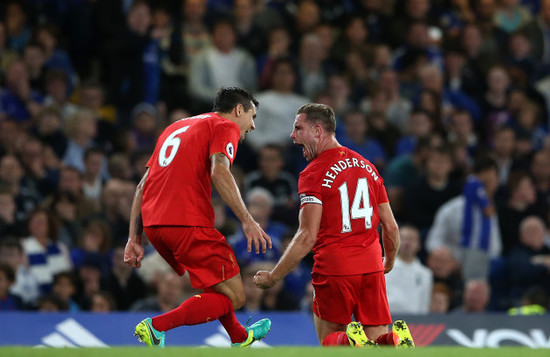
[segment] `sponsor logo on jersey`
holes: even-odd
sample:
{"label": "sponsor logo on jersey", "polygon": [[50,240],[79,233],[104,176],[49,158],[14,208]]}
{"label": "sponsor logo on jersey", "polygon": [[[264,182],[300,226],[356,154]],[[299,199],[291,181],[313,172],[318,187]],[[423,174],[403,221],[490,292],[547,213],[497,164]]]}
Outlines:
{"label": "sponsor logo on jersey", "polygon": [[234,147],[232,143],[228,143],[226,147],[226,151],[228,155],[232,160],[234,157],[235,152]]}

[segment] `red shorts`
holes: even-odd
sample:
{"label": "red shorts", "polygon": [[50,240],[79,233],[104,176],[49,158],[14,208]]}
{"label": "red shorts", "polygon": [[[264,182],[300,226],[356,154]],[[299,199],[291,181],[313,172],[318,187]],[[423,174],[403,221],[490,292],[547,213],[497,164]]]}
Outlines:
{"label": "red shorts", "polygon": [[223,235],[214,228],[200,227],[166,226],[161,227],[144,227],[145,232],[149,240],[159,253],[179,275],[183,275],[187,269],[189,273],[191,283],[194,289],[205,289],[233,277],[239,273],[240,269],[235,258],[233,251]]}
{"label": "red shorts", "polygon": [[383,272],[375,272],[370,274],[343,276],[328,276],[315,273],[312,274],[312,282],[314,290],[313,311],[318,318],[328,321],[345,325],[351,323],[353,314],[355,321],[361,322],[362,325],[371,325],[375,326],[388,324],[392,323],[386,292],[385,280]]}

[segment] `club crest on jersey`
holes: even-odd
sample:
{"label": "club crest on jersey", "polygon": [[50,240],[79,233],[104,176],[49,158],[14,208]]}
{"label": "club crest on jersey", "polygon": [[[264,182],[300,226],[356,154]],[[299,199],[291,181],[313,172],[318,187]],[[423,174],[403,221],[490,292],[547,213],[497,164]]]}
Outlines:
{"label": "club crest on jersey", "polygon": [[226,151],[230,158],[233,159],[235,152],[233,144],[231,143],[232,142],[228,143],[226,147]]}

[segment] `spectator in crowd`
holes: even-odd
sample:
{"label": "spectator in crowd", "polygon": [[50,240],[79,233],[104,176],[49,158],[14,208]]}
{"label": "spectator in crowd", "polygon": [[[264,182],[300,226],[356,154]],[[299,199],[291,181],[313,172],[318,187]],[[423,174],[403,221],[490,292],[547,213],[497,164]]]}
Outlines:
{"label": "spectator in crowd", "polygon": [[109,86],[112,99],[116,101],[118,112],[117,119],[119,124],[128,127],[131,123],[130,117],[132,108],[139,103],[144,101],[154,105],[157,103],[160,80],[160,65],[161,51],[159,47],[159,41],[163,33],[158,31],[150,31],[151,21],[151,11],[147,1],[132,1],[126,20],[126,28],[118,33],[106,44],[109,61]]}
{"label": "spectator in crowd", "polygon": [[234,20],[236,25],[237,41],[237,45],[247,51],[254,56],[260,55],[265,49],[266,36],[262,29],[258,24],[254,22],[255,8],[255,3],[251,0],[235,0],[233,3]]}
{"label": "spectator in crowd", "polygon": [[410,155],[405,155],[393,158],[388,164],[384,172],[384,180],[387,187],[388,197],[391,203],[397,218],[404,213],[404,204],[403,200],[404,192],[411,187],[419,182],[422,176],[425,166],[426,161],[431,145],[430,138],[423,138],[417,142],[414,152]]}
{"label": "spectator in crowd", "polygon": [[22,60],[25,65],[29,78],[31,89],[37,91],[41,93],[45,93],[45,71],[44,67],[45,59],[45,52],[44,48],[41,43],[34,41],[29,41],[25,46],[23,52]]}
{"label": "spectator in crowd", "polygon": [[65,124],[65,132],[68,138],[67,149],[63,158],[63,163],[67,166],[75,167],[81,173],[85,172],[84,157],[85,151],[94,145],[94,139],[97,135],[97,121],[92,111],[85,109],[81,109],[68,118]]}
{"label": "spectator in crowd", "polygon": [[[68,166],[70,167],[61,167],[59,173],[59,182],[57,191],[61,193],[67,193],[76,201],[77,215],[78,219],[83,219],[99,212],[100,208],[98,204],[84,195],[83,186],[83,176],[76,168]],[[45,200],[48,206],[50,204],[54,197],[52,196]]]}
{"label": "spectator in crowd", "polygon": [[18,235],[22,233],[21,222],[16,222],[16,208],[15,197],[12,192],[4,188],[0,188],[0,238],[12,235]]}
{"label": "spectator in crowd", "polygon": [[5,80],[5,86],[0,94],[0,114],[1,112],[20,123],[25,123],[28,127],[32,119],[42,109],[43,96],[39,91],[32,90],[26,68],[22,61],[15,61],[7,68]]}
{"label": "spectator in crowd", "polygon": [[156,285],[156,293],[154,296],[148,297],[138,300],[130,307],[130,311],[151,311],[166,312],[174,309],[183,302],[185,293],[183,279],[180,278],[176,272],[167,272],[160,277]]}
{"label": "spectator in crowd", "polygon": [[446,246],[450,248],[454,256],[461,264],[462,274],[465,279],[476,278],[487,278],[489,273],[490,260],[500,256],[502,247],[501,237],[493,200],[498,184],[497,167],[495,161],[486,157],[480,157],[474,165],[473,174],[468,179],[463,190],[463,194],[449,201],[439,208],[436,214],[434,223],[427,237],[426,248],[430,252],[439,247]]}
{"label": "spectator in crowd", "polygon": [[60,272],[70,270],[72,267],[69,251],[67,247],[64,243],[57,241],[58,233],[56,225],[48,211],[39,208],[33,211],[29,214],[28,226],[29,236],[22,241],[23,247],[29,263],[31,273],[35,276],[40,285],[40,290],[43,294],[51,292],[53,277]]}
{"label": "spectator in crowd", "polygon": [[69,306],[68,311],[73,313],[81,310],[79,305],[72,299],[76,295],[77,289],[77,284],[76,279],[72,272],[60,272],[56,274],[53,278],[52,289],[52,293],[56,296],[62,300]]}
{"label": "spectator in crowd", "polygon": [[490,298],[491,290],[489,285],[486,280],[478,279],[473,279],[466,282],[463,297],[463,305],[453,310],[452,313],[457,314],[479,314],[485,312]]}
{"label": "spectator in crowd", "polygon": [[10,288],[15,282],[15,273],[12,267],[5,263],[0,263],[0,311],[8,311],[19,310],[22,306],[22,302],[20,298],[10,292]]}
{"label": "spectator in crowd", "polygon": [[84,160],[84,171],[82,177],[82,187],[84,196],[93,201],[100,202],[101,194],[104,185],[105,177],[102,176],[102,170],[107,166],[105,154],[98,148],[92,147],[87,149],[84,153],[83,162]]}
{"label": "spectator in crowd", "polygon": [[268,47],[265,53],[258,57],[257,63],[257,67],[259,75],[259,90],[267,90],[273,87],[272,77],[273,77],[274,64],[278,62],[279,59],[284,58],[288,58],[293,60],[290,47],[291,43],[290,35],[285,27],[276,27],[270,30],[268,38]]}
{"label": "spectator in crowd", "polygon": [[112,294],[106,291],[102,291],[95,293],[92,297],[92,299],[90,308],[90,312],[97,313],[107,313],[112,312],[117,310],[117,306]]}
{"label": "spectator in crowd", "polygon": [[449,147],[436,147],[430,149],[426,163],[426,173],[417,184],[413,185],[405,191],[405,221],[410,223],[419,229],[422,237],[424,238],[432,225],[437,211],[443,204],[460,194],[461,190],[460,184],[449,176],[453,168],[453,156]]}
{"label": "spectator in crowd", "polygon": [[23,247],[19,239],[4,236],[0,241],[0,263],[9,265],[15,273],[15,280],[13,284],[10,288],[10,293],[20,298],[25,308],[31,308],[35,306],[40,295],[39,286],[39,282],[36,276],[31,271],[27,257],[23,249]]}
{"label": "spectator in crowd", "polygon": [[[133,177],[132,167],[128,155],[119,152],[113,154],[109,157],[107,166],[109,175],[111,179],[125,180],[131,180]],[[146,168],[147,161],[151,155],[151,151],[147,150],[147,158],[143,164],[143,168]],[[105,186],[103,184],[103,189]]]}
{"label": "spectator in crowd", "polygon": [[76,245],[81,229],[82,220],[78,216],[78,212],[77,201],[73,195],[67,192],[56,192],[51,198],[47,207],[53,216],[59,230],[58,235],[58,240],[63,243],[69,248],[71,248]]}
{"label": "spectator in crowd", "polygon": [[490,154],[495,161],[498,168],[499,186],[505,186],[508,180],[510,173],[515,165],[515,157],[514,157],[516,145],[516,135],[514,131],[511,127],[506,126],[498,129],[494,132],[494,136],[492,141],[493,149]]}
{"label": "spectator in crowd", "polygon": [[479,143],[479,139],[475,129],[471,115],[466,110],[457,110],[450,116],[447,128],[447,139],[449,143],[457,145],[462,145],[466,147],[468,156],[471,158],[475,156],[478,150]]}
{"label": "spectator in crowd", "polygon": [[[389,68],[381,70],[378,82],[379,91],[382,92],[386,104],[385,107],[385,113],[388,119],[388,121],[394,125],[403,133],[405,132],[409,125],[409,115],[412,110],[412,105],[411,101],[401,95],[399,91],[399,82],[397,72]],[[372,102],[367,95],[361,105],[361,109],[368,113],[372,110]]]}
{"label": "spectator in crowd", "polygon": [[326,83],[326,75],[324,61],[327,55],[322,46],[321,40],[318,35],[312,33],[303,36],[300,42],[299,53],[299,74],[302,92],[303,95],[308,98],[312,98],[323,89]]}
{"label": "spectator in crowd", "polygon": [[181,37],[183,42],[184,58],[184,63],[186,67],[185,75],[190,76],[190,65],[193,61],[194,57],[202,50],[210,46],[212,41],[211,40],[206,21],[205,22],[207,11],[207,0],[183,0],[182,5],[183,19],[181,27]]}
{"label": "spectator in crowd", "polygon": [[49,106],[57,108],[59,110],[64,121],[69,117],[75,114],[79,110],[78,106],[69,101],[68,82],[67,74],[65,72],[58,70],[49,70],[45,75],[44,80],[45,94],[46,96],[43,103],[44,106]]}
{"label": "spectator in crowd", "polygon": [[25,172],[22,181],[22,185],[39,193],[41,197],[45,197],[54,192],[56,188],[59,173],[57,168],[48,167],[46,157],[46,153],[45,148],[41,141],[31,136],[22,143],[20,150],[20,157],[21,163]]}
{"label": "spectator in crowd", "polygon": [[495,20],[496,12],[498,9],[496,0],[481,0],[476,3],[475,10],[477,23],[481,31],[483,41],[481,45],[482,51],[494,58],[497,58],[505,50],[508,37],[508,34],[497,26]]}
{"label": "spectator in crowd", "polygon": [[4,78],[7,67],[13,62],[17,60],[19,56],[17,52],[9,47],[8,41],[8,37],[6,24],[4,21],[0,21],[0,78]]}
{"label": "spectator in crowd", "polygon": [[46,312],[50,313],[53,312],[57,312],[68,311],[69,307],[67,303],[63,301],[60,297],[52,294],[48,294],[41,297],[38,301],[37,308],[39,312]]}
{"label": "spectator in crowd", "polygon": [[118,309],[125,311],[129,309],[130,306],[138,300],[144,298],[147,292],[147,288],[144,282],[134,270],[123,262],[124,250],[124,246],[118,245],[112,250],[111,261],[112,268],[107,274],[102,276],[101,281],[101,288],[105,291],[111,293]]}
{"label": "spectator in crowd", "polygon": [[31,38],[31,32],[29,18],[22,3],[11,1],[6,4],[5,10],[6,30],[8,47],[19,53],[22,53],[25,43]]}
{"label": "spectator in crowd", "polygon": [[76,274],[79,281],[80,282],[79,289],[76,295],[75,300],[82,310],[88,311],[90,308],[93,296],[101,290],[100,283],[102,266],[102,262],[101,258],[95,255],[86,255],[82,261],[79,267],[75,268]]}
{"label": "spectator in crowd", "polygon": [[528,216],[521,221],[519,231],[519,243],[513,247],[509,255],[508,262],[509,269],[510,287],[509,293],[512,300],[517,304],[522,295],[530,288],[540,285],[548,292],[550,292],[549,276],[550,274],[550,248],[545,243],[546,226],[544,222],[541,218],[534,216]]}
{"label": "spectator in crowd", "polygon": [[412,154],[415,150],[416,145],[419,139],[423,137],[427,137],[434,132],[436,125],[434,122],[435,119],[431,117],[431,114],[424,110],[418,109],[413,111],[407,121],[407,130],[402,133],[404,134],[397,143],[395,151],[395,155],[398,156]]}
{"label": "spectator in crowd", "polygon": [[544,151],[540,151],[535,153],[531,161],[530,170],[535,186],[537,194],[537,204],[540,203],[543,205],[548,205],[548,200],[550,197],[550,153]]}
{"label": "spectator in crowd", "polygon": [[36,190],[22,184],[22,180],[24,172],[19,160],[13,155],[6,155],[0,158],[0,184],[14,196],[16,205],[16,215],[15,220],[20,222],[25,220],[28,213],[32,210],[37,207],[41,199],[42,199]]}
{"label": "spectator in crowd", "polygon": [[25,131],[20,128],[17,122],[13,120],[8,117],[0,110],[0,154],[3,156],[7,154],[14,154],[17,152],[20,142],[25,134]]}
{"label": "spectator in crowd", "polygon": [[110,228],[112,235],[114,244],[125,241],[128,235],[129,218],[135,185],[131,182],[113,178],[106,183],[103,190],[101,204],[102,208],[101,213],[96,216],[106,220]]}
{"label": "spectator in crowd", "polygon": [[548,44],[550,39],[547,33],[547,30],[550,25],[550,1],[546,0],[541,0],[540,3],[541,7],[540,11],[535,18],[527,24],[524,29],[533,46],[533,53],[537,61],[540,61],[547,64],[550,59],[550,48]]}
{"label": "spectator in crowd", "polygon": [[260,187],[269,191],[273,198],[273,211],[272,213],[273,219],[289,224],[294,224],[297,212],[297,196],[296,198],[297,185],[296,178],[290,173],[284,169],[285,165],[285,160],[283,156],[283,150],[280,146],[268,144],[262,147],[259,151],[258,170],[250,173],[245,177],[245,193],[256,187]]}
{"label": "spectator in crowd", "polygon": [[486,77],[487,89],[481,102],[481,106],[483,114],[484,122],[483,132],[486,142],[491,142],[498,128],[511,124],[511,114],[507,107],[509,100],[508,90],[510,85],[510,78],[508,73],[504,67],[496,65],[490,68]]}
{"label": "spectator in crowd", "polygon": [[450,289],[450,304],[449,308],[453,308],[459,305],[462,299],[463,283],[460,271],[460,265],[447,247],[440,247],[430,252],[427,258],[427,265],[433,273],[434,280],[434,284],[442,283]]}
{"label": "spectator in crowd", "polygon": [[449,310],[451,299],[451,292],[449,288],[446,284],[439,282],[434,282],[431,297],[429,311],[430,314],[446,314]]}
{"label": "spectator in crowd", "polygon": [[271,238],[273,248],[265,252],[253,255],[248,253],[247,246],[247,239],[241,227],[234,236],[227,238],[232,246],[237,260],[242,265],[247,265],[257,261],[263,262],[267,261],[272,262],[276,261],[281,256],[282,252],[281,248],[282,242],[282,238],[288,229],[286,225],[272,220],[271,215],[273,211],[273,197],[269,191],[261,187],[254,187],[249,190],[244,198],[248,209],[252,217]]}
{"label": "spectator in crowd", "polygon": [[405,225],[400,227],[401,244],[399,248],[393,270],[386,275],[386,288],[390,310],[395,314],[411,314],[424,315],[429,313],[430,303],[433,281],[432,272],[419,261],[417,254],[421,247],[420,233],[416,227]]}
{"label": "spectator in crowd", "polygon": [[386,164],[386,158],[387,156],[383,148],[379,142],[369,136],[369,130],[366,115],[359,111],[348,111],[344,116],[343,120],[344,126],[344,130],[337,131],[336,138],[341,144],[358,153],[364,157],[369,159],[382,172]]}
{"label": "spectator in crowd", "polygon": [[236,47],[236,34],[234,26],[229,20],[219,20],[214,26],[212,32],[212,41],[214,46],[210,48],[205,48],[194,57],[191,63],[190,74],[189,91],[199,105],[194,111],[203,112],[208,111],[218,91],[222,87],[238,86],[252,91],[256,89],[257,75],[254,59],[245,51]]}
{"label": "spectator in crowd", "polygon": [[116,119],[116,114],[114,106],[105,105],[105,98],[104,89],[100,82],[89,80],[82,83],[80,87],[80,96],[79,107],[91,110],[97,120],[97,126],[98,134],[96,138],[100,145],[106,148],[113,146],[114,126]]}
{"label": "spectator in crowd", "polygon": [[60,113],[58,109],[50,107],[46,107],[37,114],[37,123],[35,130],[37,138],[41,140],[44,145],[52,148],[57,158],[58,159],[62,159],[67,148],[67,138],[63,132],[63,121]]}
{"label": "spectator in crowd", "polygon": [[85,224],[82,230],[82,234],[79,238],[78,244],[74,244],[74,246],[70,252],[73,265],[76,269],[80,266],[90,257],[98,261],[102,274],[106,274],[109,270],[111,265],[109,259],[108,254],[111,248],[111,243],[112,239],[111,232],[107,223],[99,219],[92,219]]}
{"label": "spectator in crowd", "polygon": [[44,24],[37,27],[34,34],[35,40],[41,44],[44,50],[45,59],[44,66],[45,70],[57,70],[62,71],[65,75],[65,89],[67,94],[70,94],[76,83],[76,74],[73,67],[72,62],[67,52],[58,46],[58,30],[56,25],[49,23],[51,24]]}
{"label": "spectator in crowd", "polygon": [[287,58],[278,58],[272,65],[273,74],[272,75],[271,88],[266,91],[259,93],[257,97],[261,104],[258,108],[257,113],[259,119],[255,125],[256,127],[254,135],[248,136],[246,140],[257,150],[262,146],[268,144],[277,144],[283,146],[289,146],[290,142],[289,134],[287,128],[293,125],[296,110],[304,104],[308,102],[308,99],[295,93],[294,88],[297,74],[293,62]]}
{"label": "spectator in crowd", "polygon": [[153,150],[159,131],[158,133],[159,122],[158,113],[155,107],[148,103],[140,103],[134,107],[132,112],[133,126],[132,133],[138,150]]}
{"label": "spectator in crowd", "polygon": [[536,212],[536,208],[534,205],[536,201],[536,194],[535,187],[532,180],[528,174],[524,172],[513,172],[508,179],[507,186],[508,199],[505,205],[498,205],[498,211],[499,223],[503,247],[503,255],[508,255],[511,251],[513,247],[519,243],[519,232],[520,222],[528,216],[538,213],[539,216],[544,216],[543,212]]}

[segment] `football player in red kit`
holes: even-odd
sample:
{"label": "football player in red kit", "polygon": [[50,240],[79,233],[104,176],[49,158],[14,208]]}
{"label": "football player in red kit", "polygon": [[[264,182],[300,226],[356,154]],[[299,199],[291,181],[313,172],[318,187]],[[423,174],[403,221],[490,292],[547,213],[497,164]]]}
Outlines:
{"label": "football player in red kit", "polygon": [[168,127],[159,137],[154,152],[147,164],[147,170],[137,188],[132,207],[129,237],[125,250],[124,260],[130,266],[139,268],[144,255],[141,238],[143,230],[149,240],[160,254],[180,276],[189,271],[192,286],[205,292],[190,298],[175,309],[159,316],[143,320],[136,326],[135,333],[141,341],[150,346],[164,346],[165,332],[180,325],[195,325],[218,319],[227,331],[234,345],[245,347],[264,337],[270,329],[271,323],[269,319],[263,319],[248,327],[244,327],[237,321],[234,311],[245,304],[245,295],[239,267],[232,250],[221,233],[214,228],[214,213],[211,201],[211,180],[221,196],[241,222],[248,242],[248,252],[253,248],[258,253],[271,247],[271,240],[247,211],[229,167],[234,160],[239,142],[249,132],[255,129],[254,122],[258,103],[251,94],[240,88],[233,87],[223,89],[218,93],[214,106],[213,112],[179,120]]}
{"label": "football player in red kit", "polygon": [[[413,347],[414,343],[406,323],[401,320],[394,322],[392,331],[388,333],[388,324],[392,323],[386,294],[384,273],[388,273],[393,267],[399,244],[398,227],[389,204],[383,180],[374,165],[357,153],[339,144],[335,137],[336,123],[333,110],[328,106],[320,104],[306,104],[298,110],[291,136],[295,143],[303,148],[303,154],[310,164],[300,173],[299,190],[301,204],[298,230],[289,246],[276,266],[272,271],[259,271],[255,277],[256,286],[268,289],[280,280],[312,249],[314,254],[312,277],[314,292],[313,308],[316,328],[320,342],[323,346],[336,345],[350,345],[360,347],[380,345],[393,345],[399,347]],[[384,258],[377,230],[379,222],[383,229]],[[350,321],[353,314],[355,321]]]}

